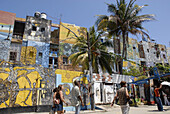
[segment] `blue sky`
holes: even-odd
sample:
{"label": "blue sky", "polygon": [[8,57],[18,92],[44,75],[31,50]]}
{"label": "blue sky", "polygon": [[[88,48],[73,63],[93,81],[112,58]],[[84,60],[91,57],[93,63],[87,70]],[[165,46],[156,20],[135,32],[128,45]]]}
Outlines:
{"label": "blue sky", "polygon": [[[93,26],[96,20],[96,15],[100,15],[104,14],[105,15],[110,15],[107,11],[107,5],[104,3],[115,3],[115,0],[1,0],[1,5],[0,10],[15,13],[17,17],[26,18],[26,15],[33,16],[36,11],[48,13],[46,14],[49,15],[48,19],[52,20],[54,24],[55,23],[59,23],[60,15],[62,15],[61,17],[61,21],[67,23],[76,24],[77,26],[81,26],[89,28],[89,27]],[[169,43],[170,41],[170,35],[169,37],[170,29],[170,12],[169,14],[170,9],[169,4],[170,6],[170,0],[137,0],[136,4],[141,5],[147,4],[150,6],[144,7],[144,8],[141,13],[142,14],[155,14],[155,16],[156,20],[154,21],[145,23],[144,26],[149,32],[149,34],[151,38],[156,40],[157,43],[166,45],[166,46],[170,47]],[[134,35],[133,38],[137,38]]]}

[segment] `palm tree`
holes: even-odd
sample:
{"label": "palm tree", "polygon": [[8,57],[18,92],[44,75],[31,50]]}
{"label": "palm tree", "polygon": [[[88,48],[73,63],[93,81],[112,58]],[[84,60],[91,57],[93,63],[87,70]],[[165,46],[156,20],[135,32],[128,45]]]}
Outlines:
{"label": "palm tree", "polygon": [[[154,20],[154,15],[152,14],[139,15],[139,13],[145,5],[141,6],[135,5],[134,4],[136,0],[130,0],[129,4],[128,2],[127,4],[125,0],[116,0],[116,5],[114,4],[107,4],[108,6],[108,12],[112,13],[111,14],[110,16],[104,15],[99,15],[97,20],[96,23],[98,30],[103,30],[108,32],[109,34],[109,36],[116,36],[120,38],[123,42],[123,47],[122,51],[121,58],[127,58],[128,37],[129,33],[130,33],[137,36],[137,34],[141,34],[143,39],[146,35],[148,39],[149,37],[149,35],[144,31],[148,31],[142,26],[142,23],[149,21]],[[123,66],[123,60],[121,60],[121,66]],[[121,73],[123,72],[121,71],[120,71]]]}
{"label": "palm tree", "polygon": [[[102,37],[102,33],[96,33],[94,26],[89,29],[88,37],[89,36],[91,48],[91,58],[93,70],[94,73],[99,73],[99,69],[102,69],[103,72],[107,72],[111,74],[112,72],[112,68],[113,64],[111,65],[110,66],[110,61],[114,59],[113,58],[108,52],[107,46],[112,46],[112,42],[108,41],[102,43],[100,39]],[[77,37],[77,41],[73,46],[74,49],[78,49],[79,51],[73,54],[69,57],[69,60],[71,60],[73,68],[74,67],[78,65],[78,64],[82,65],[82,71],[87,70],[89,69],[88,56],[88,42],[86,38],[82,37]]]}

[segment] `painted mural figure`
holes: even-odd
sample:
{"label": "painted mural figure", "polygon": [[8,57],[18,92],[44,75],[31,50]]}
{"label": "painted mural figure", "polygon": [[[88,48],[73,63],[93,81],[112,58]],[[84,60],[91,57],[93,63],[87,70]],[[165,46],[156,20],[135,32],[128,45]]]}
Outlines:
{"label": "painted mural figure", "polygon": [[155,97],[157,105],[159,111],[163,111],[163,105],[161,100],[159,91],[162,87],[162,85],[160,85],[160,87],[155,86],[154,93],[155,93]]}
{"label": "painted mural figure", "polygon": [[117,92],[114,98],[112,104],[111,102],[111,106],[113,106],[114,102],[117,97],[119,98],[120,105],[122,112],[122,114],[129,114],[130,107],[129,106],[128,101],[127,103],[128,99],[130,99],[127,88],[126,87],[126,82],[125,81],[121,81],[120,83],[121,87]]}
{"label": "painted mural figure", "polygon": [[80,112],[80,103],[81,101],[81,105],[84,106],[84,103],[83,103],[81,95],[79,86],[81,85],[79,83],[76,79],[74,82],[74,87],[72,89],[72,101],[71,102],[74,107],[75,105],[75,114],[79,114]]}
{"label": "painted mural figure", "polygon": [[55,92],[53,98],[53,108],[54,114],[56,110],[57,112],[57,114],[64,114],[63,105],[63,101],[66,105],[67,106],[68,106],[68,102],[67,104],[65,100],[64,101],[63,91],[62,93],[63,87],[62,85],[59,85],[57,89],[56,87],[53,92]]}

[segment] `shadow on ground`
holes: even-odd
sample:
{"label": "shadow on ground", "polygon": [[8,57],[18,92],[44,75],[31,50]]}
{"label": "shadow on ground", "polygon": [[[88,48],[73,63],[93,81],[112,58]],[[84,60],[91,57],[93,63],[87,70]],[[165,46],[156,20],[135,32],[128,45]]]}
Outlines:
{"label": "shadow on ground", "polygon": [[[160,112],[162,111],[156,110],[148,110],[148,112]],[[166,108],[166,109],[163,110],[166,111],[170,110],[170,108]]]}

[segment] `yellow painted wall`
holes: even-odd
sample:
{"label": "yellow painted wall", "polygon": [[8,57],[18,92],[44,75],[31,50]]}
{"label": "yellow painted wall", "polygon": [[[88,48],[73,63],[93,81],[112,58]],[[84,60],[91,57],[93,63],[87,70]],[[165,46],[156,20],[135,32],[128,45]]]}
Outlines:
{"label": "yellow painted wall", "polygon": [[[18,89],[23,89],[25,88],[25,90],[20,90],[17,95],[16,98],[15,104],[22,106],[28,106],[26,105],[32,106],[32,91],[30,90],[26,90],[26,89],[30,89],[33,88],[33,83],[37,84],[36,85],[35,88],[40,88],[40,79],[42,79],[38,72],[36,71],[35,71],[28,73],[29,69],[30,70],[36,69],[32,67],[31,68],[27,67],[29,68],[21,67],[15,67],[13,71],[18,70],[16,78],[17,79],[18,87],[19,85]],[[7,80],[6,80],[9,76],[9,72],[7,71],[11,71],[8,69],[6,69],[7,72],[5,73],[0,73],[0,79],[5,86],[7,86]],[[6,107],[4,103],[2,103],[1,105],[0,103],[0,108]],[[9,97],[7,101],[4,102],[8,105],[9,105]],[[24,104],[24,100],[25,102],[27,104]],[[11,79],[11,81],[9,83],[13,81]],[[9,93],[10,95],[10,90]],[[29,94],[30,91],[30,96]],[[26,70],[23,70],[24,69]]]}
{"label": "yellow painted wall", "polygon": [[[36,55],[37,51],[35,47],[31,46],[26,46],[28,47],[22,47],[21,50],[21,56],[20,61],[25,65],[27,63],[28,63],[32,65],[36,63]],[[33,56],[31,53],[29,52],[33,52]]]}
{"label": "yellow painted wall", "polygon": [[57,74],[61,74],[62,76],[62,80],[61,78],[62,83],[72,83],[73,78],[78,77],[82,74],[83,74],[83,72],[71,71],[58,69],[54,72]]}
{"label": "yellow painted wall", "polygon": [[[82,35],[86,38],[87,29],[83,27],[77,26],[73,24],[64,23],[60,23],[60,36],[59,37],[60,41],[62,41],[64,43],[69,43],[74,44],[76,41],[75,37],[76,38],[74,34],[67,29],[65,28],[66,26],[68,28],[75,33],[78,37]],[[67,39],[70,38],[72,39]],[[63,26],[64,26],[65,26],[64,28]]]}
{"label": "yellow painted wall", "polygon": [[[5,102],[0,104],[0,108],[4,108],[9,106],[9,102],[11,102],[10,97],[10,96],[16,93],[16,95],[14,98],[15,100],[13,106],[33,106],[33,92],[34,90],[35,93],[36,89],[33,90],[34,87],[39,89],[41,84],[42,93],[38,92],[41,90],[37,90],[37,98],[36,96],[37,101],[37,105],[42,105],[41,99],[44,98],[45,98],[45,94],[41,94],[48,92],[42,88],[49,88],[44,84],[49,83],[49,79],[47,78],[50,76],[44,75],[47,77],[44,79],[42,78],[36,69],[37,68],[31,67],[14,67],[12,71],[8,68],[3,69],[1,68],[0,75],[0,83],[4,85],[4,87],[5,87],[9,88],[9,90],[5,89],[0,91],[0,92],[5,94],[6,91],[6,96],[0,96],[1,100],[6,97],[8,97],[9,98],[4,101]],[[55,74],[61,74],[62,76],[62,83],[72,83],[73,78],[78,77],[84,72],[70,71],[69,71],[57,69],[55,72]],[[11,86],[12,82],[11,76],[13,76],[13,80],[17,81],[17,87],[13,90],[20,90],[18,91],[10,91],[12,90]],[[82,78],[81,81],[87,82],[87,80],[86,78]],[[54,82],[52,81],[51,83],[56,83],[54,79]],[[9,75],[13,72],[14,73],[13,75]],[[70,92],[69,90],[67,94],[71,93]],[[40,84],[40,80],[44,80],[41,82]],[[7,104],[8,106],[4,105]],[[1,72],[3,70],[5,71]],[[10,76],[10,78],[8,77]],[[12,92],[13,94],[11,94]]]}

